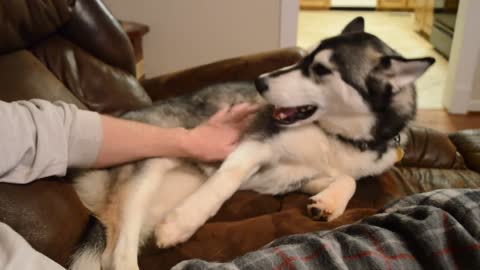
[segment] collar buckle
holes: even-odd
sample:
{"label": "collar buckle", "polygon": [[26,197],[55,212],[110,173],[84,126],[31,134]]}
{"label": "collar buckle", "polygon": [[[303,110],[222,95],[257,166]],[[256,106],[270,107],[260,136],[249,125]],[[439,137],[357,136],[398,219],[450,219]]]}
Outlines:
{"label": "collar buckle", "polygon": [[395,143],[396,148],[397,147],[401,147],[401,138],[399,133],[398,135],[396,135],[393,139]]}

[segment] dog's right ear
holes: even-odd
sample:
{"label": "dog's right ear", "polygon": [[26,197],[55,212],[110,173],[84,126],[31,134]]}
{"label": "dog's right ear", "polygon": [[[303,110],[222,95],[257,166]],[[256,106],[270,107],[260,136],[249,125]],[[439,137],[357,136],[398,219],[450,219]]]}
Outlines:
{"label": "dog's right ear", "polygon": [[375,69],[378,74],[381,74],[388,79],[389,83],[393,86],[394,90],[399,90],[405,86],[413,83],[435,62],[435,58],[429,57],[408,59],[398,56],[383,56],[380,60],[379,65]]}
{"label": "dog's right ear", "polygon": [[351,33],[360,32],[364,32],[365,28],[365,22],[363,17],[357,17],[351,21],[342,31],[341,34]]}

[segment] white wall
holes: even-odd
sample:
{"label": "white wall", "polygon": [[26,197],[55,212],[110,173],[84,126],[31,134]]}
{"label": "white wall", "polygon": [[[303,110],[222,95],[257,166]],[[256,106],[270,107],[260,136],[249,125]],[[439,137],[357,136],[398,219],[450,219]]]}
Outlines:
{"label": "white wall", "polygon": [[372,8],[376,7],[377,4],[377,0],[331,0],[331,6],[334,7],[368,7]]}
{"label": "white wall", "polygon": [[474,86],[472,94],[472,97],[476,100],[480,100],[480,52],[479,54],[479,58],[477,62],[476,72],[475,73]]}
{"label": "white wall", "polygon": [[299,11],[299,0],[280,0],[280,46],[281,48],[296,46],[297,44],[298,21]]}
{"label": "white wall", "polygon": [[444,104],[450,113],[466,114],[469,111],[480,111],[480,100],[475,100],[472,98],[477,98],[477,92],[480,87],[478,81],[480,57],[480,37],[478,34],[478,26],[480,23],[480,18],[477,11],[480,10],[480,1],[476,0],[461,0],[459,4],[453,42],[449,62],[449,71],[447,77],[445,94],[444,95]]}
{"label": "white wall", "polygon": [[475,76],[473,84],[472,99],[470,106],[470,111],[480,111],[480,53],[479,51],[478,56],[477,63],[475,72]]}
{"label": "white wall", "polygon": [[145,66],[146,76],[150,77],[227,58],[268,50],[280,47],[280,0],[148,0],[103,0],[116,18],[136,21],[150,26],[150,32],[145,36],[144,43]]}

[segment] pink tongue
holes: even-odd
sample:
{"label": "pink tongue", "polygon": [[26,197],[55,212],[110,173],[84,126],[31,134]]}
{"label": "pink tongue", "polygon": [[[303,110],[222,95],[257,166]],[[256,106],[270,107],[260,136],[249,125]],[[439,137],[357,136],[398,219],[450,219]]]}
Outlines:
{"label": "pink tongue", "polygon": [[290,116],[296,113],[296,108],[276,108],[273,113],[273,117],[276,119],[283,119],[280,116],[280,114],[284,114],[286,116],[285,118]]}

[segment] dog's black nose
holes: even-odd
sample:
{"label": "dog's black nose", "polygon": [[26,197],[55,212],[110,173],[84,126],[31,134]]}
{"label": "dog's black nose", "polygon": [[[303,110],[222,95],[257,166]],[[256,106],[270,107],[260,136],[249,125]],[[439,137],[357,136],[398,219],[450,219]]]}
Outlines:
{"label": "dog's black nose", "polygon": [[255,81],[255,85],[258,92],[261,94],[268,90],[268,83],[267,85],[266,80],[260,77],[258,77]]}

